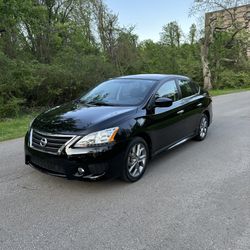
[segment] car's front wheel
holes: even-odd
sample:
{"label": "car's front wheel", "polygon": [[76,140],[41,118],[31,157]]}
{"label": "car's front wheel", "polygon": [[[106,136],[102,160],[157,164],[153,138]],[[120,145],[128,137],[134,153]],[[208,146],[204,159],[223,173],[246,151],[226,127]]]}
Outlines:
{"label": "car's front wheel", "polygon": [[149,156],[149,153],[147,143],[142,138],[138,137],[135,137],[130,143],[127,148],[125,155],[124,164],[123,163],[122,179],[128,182],[134,182],[139,180],[143,175],[146,169],[147,164]]}
{"label": "car's front wheel", "polygon": [[202,114],[202,116],[200,120],[199,128],[198,129],[198,133],[196,137],[194,138],[199,141],[200,141],[204,140],[207,134],[208,130],[209,123],[208,116],[206,114]]}

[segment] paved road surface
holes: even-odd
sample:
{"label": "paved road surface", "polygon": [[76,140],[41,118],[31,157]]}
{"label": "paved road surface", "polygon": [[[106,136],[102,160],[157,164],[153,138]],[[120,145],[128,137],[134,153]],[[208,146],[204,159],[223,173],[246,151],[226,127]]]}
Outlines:
{"label": "paved road surface", "polygon": [[108,180],[94,183],[73,181],[45,175],[24,165],[23,152],[23,140],[19,139],[0,143],[0,249],[155,249],[250,249],[250,92],[214,97],[214,122],[210,129],[207,139],[203,142],[190,141],[167,153],[163,154],[152,161],[148,170],[142,180],[133,184],[127,184],[118,180]]}

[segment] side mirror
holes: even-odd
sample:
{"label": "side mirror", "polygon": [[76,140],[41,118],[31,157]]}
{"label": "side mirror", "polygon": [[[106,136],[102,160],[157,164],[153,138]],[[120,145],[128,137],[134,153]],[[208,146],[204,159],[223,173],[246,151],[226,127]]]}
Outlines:
{"label": "side mirror", "polygon": [[163,98],[157,98],[155,101],[155,107],[169,107],[173,104],[173,100],[169,98],[165,98],[161,97]]}

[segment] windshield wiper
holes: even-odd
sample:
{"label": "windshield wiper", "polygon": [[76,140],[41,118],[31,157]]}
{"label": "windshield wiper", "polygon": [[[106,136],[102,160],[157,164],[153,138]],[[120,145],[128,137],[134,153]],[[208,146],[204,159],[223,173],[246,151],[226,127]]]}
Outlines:
{"label": "windshield wiper", "polygon": [[89,101],[91,102],[86,102],[87,105],[104,106],[115,106],[113,104],[99,101]]}

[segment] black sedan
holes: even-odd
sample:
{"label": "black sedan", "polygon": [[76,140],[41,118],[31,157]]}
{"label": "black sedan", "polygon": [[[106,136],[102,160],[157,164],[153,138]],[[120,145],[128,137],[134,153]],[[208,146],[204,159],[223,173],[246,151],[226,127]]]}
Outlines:
{"label": "black sedan", "polygon": [[153,74],[143,74],[119,77],[103,82],[78,99],[60,106],[51,109],[37,116],[31,124],[25,138],[25,163],[49,174],[66,177],[70,179],[79,178],[97,179],[104,175],[120,176],[124,181],[133,182],[139,180],[144,174],[148,161],[153,157],[164,150],[170,149],[192,138],[200,141],[204,140],[207,134],[208,128],[212,121],[212,100],[208,93],[186,76],[175,75]]}

